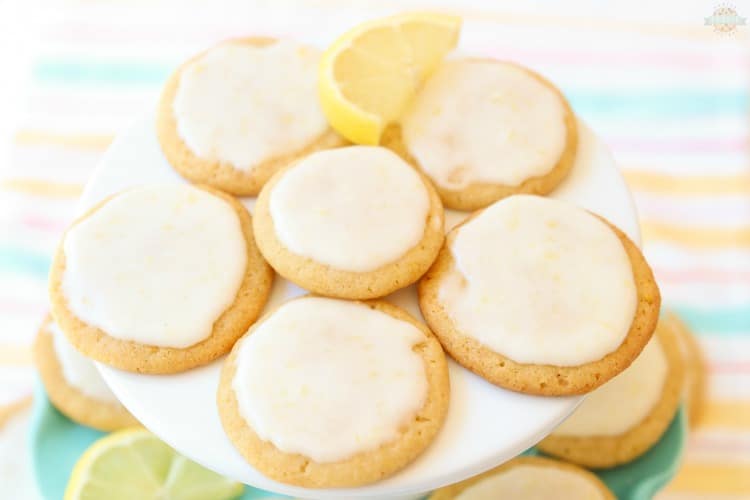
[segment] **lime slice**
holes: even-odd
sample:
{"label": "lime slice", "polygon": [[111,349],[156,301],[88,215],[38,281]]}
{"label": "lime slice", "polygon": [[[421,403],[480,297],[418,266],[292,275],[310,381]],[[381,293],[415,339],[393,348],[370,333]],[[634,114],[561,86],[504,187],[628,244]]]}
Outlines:
{"label": "lime slice", "polygon": [[65,500],[224,500],[238,497],[245,487],[240,483],[234,482],[204,468],[180,455],[145,429],[134,428],[115,432],[95,442],[80,458],[74,468],[65,493]]}

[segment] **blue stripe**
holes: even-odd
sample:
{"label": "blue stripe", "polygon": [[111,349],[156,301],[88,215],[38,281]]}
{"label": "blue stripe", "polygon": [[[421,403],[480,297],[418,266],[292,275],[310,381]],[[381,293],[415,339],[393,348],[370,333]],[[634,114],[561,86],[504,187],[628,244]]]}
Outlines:
{"label": "blue stripe", "polygon": [[712,308],[680,307],[682,306],[671,307],[697,334],[741,335],[746,335],[750,337],[750,305],[735,306]]}
{"label": "blue stripe", "polygon": [[[573,89],[567,89],[566,94],[576,112],[583,114],[609,114],[643,116],[673,115],[679,117],[698,115],[737,114],[746,114],[750,108],[750,92],[743,89],[721,91],[699,90],[675,90],[615,92],[580,91]],[[172,65],[157,62],[137,61],[99,61],[82,58],[42,58],[35,64],[33,72],[34,78],[41,83],[83,85],[161,85],[173,70]]]}
{"label": "blue stripe", "polygon": [[35,253],[31,251],[19,248],[8,246],[0,246],[0,271],[12,272],[22,274],[27,274],[46,279],[51,264],[51,260],[47,255]]}
{"label": "blue stripe", "polygon": [[82,85],[97,85],[101,84],[116,85],[160,85],[169,75],[172,67],[156,62],[116,62],[94,61],[83,59],[40,59],[33,68],[33,78],[41,83],[60,83]]}
{"label": "blue stripe", "polygon": [[750,109],[750,93],[743,90],[718,92],[704,91],[660,91],[623,93],[591,92],[579,92],[574,90],[566,94],[574,110],[582,115],[591,114],[616,114],[620,116],[660,116],[665,115],[682,117],[699,115],[734,114],[746,114]]}

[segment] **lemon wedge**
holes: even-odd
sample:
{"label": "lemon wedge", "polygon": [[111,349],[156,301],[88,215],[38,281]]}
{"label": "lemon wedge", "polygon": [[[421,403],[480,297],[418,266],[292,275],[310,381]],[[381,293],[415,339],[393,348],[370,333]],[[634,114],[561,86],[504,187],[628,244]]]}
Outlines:
{"label": "lemon wedge", "polygon": [[366,22],[350,30],[335,41],[324,53],[321,59],[318,80],[319,95],[322,108],[331,126],[344,137],[357,144],[377,145],[386,125],[394,121],[401,115],[421,84],[437,67],[448,52],[455,47],[460,33],[461,19],[455,16],[435,13],[407,13]]}
{"label": "lemon wedge", "polygon": [[243,492],[243,485],[225,478],[200,466],[178,454],[174,450],[143,428],[134,428],[115,432],[95,442],[80,458],[74,468],[65,492],[64,500],[140,499],[144,500],[225,500],[237,497]]}

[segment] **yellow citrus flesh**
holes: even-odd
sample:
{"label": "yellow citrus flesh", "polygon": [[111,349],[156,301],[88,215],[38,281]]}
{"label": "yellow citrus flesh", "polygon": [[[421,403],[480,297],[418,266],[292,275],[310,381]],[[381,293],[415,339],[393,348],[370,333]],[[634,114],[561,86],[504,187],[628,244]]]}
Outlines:
{"label": "yellow citrus flesh", "polygon": [[422,83],[437,67],[445,56],[457,44],[461,23],[460,18],[444,14],[426,13],[408,13],[367,22],[352,29],[333,43],[322,56],[319,73],[319,94],[323,110],[331,126],[343,136],[354,143],[374,145],[379,143],[381,134],[386,125],[398,119]]}
{"label": "yellow citrus flesh", "polygon": [[97,441],[80,457],[73,470],[65,492],[65,500],[215,500],[227,500],[239,496],[243,491],[243,485],[225,478],[200,466],[178,454],[174,450],[143,428],[134,428],[116,432]]}

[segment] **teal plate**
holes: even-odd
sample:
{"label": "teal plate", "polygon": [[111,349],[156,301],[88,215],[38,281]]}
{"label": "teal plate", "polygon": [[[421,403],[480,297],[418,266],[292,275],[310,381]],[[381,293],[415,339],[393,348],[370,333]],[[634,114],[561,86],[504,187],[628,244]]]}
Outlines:
{"label": "teal plate", "polygon": [[[62,499],[69,475],[81,454],[104,433],[79,425],[67,418],[52,406],[41,384],[38,380],[35,389],[34,406],[30,428],[29,444],[37,487],[45,500],[58,500]],[[665,434],[658,444],[637,460],[619,467],[597,472],[598,476],[612,489],[620,500],[650,500],[654,494],[666,485],[677,472],[686,440],[687,428],[684,410],[680,408]],[[238,500],[248,500],[264,498],[288,498],[247,486],[244,493]],[[525,454],[538,455],[538,451],[533,448]]]}
{"label": "teal plate", "polygon": [[[40,381],[36,381],[34,395],[34,404],[29,431],[30,456],[38,490],[44,500],[62,500],[70,474],[79,457],[93,442],[105,435],[105,433],[80,425],[70,420],[56,409],[49,400]],[[236,500],[249,500],[265,498],[289,498],[247,486],[244,493]]]}
{"label": "teal plate", "polygon": [[[595,472],[616,495],[619,500],[649,500],[673,478],[679,469],[687,435],[687,423],[684,408],[680,407],[667,430],[659,442],[646,453],[636,460],[621,466]],[[544,455],[537,450],[533,448],[525,454],[536,455]]]}

